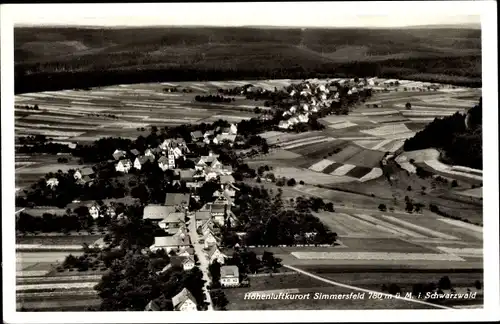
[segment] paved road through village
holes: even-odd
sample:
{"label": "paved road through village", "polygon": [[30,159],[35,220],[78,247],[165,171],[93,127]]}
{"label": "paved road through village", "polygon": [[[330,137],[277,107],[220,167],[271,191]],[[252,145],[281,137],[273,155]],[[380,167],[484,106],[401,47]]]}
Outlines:
{"label": "paved road through village", "polygon": [[198,234],[196,230],[196,221],[194,216],[194,212],[189,214],[190,219],[189,224],[189,232],[190,238],[199,262],[200,263],[199,267],[203,274],[203,278],[205,281],[204,292],[205,290],[206,300],[208,304],[208,310],[213,311],[212,301],[210,296],[208,286],[211,282],[208,269],[209,265],[209,261],[206,255],[203,250],[204,246],[198,242],[199,238]]}

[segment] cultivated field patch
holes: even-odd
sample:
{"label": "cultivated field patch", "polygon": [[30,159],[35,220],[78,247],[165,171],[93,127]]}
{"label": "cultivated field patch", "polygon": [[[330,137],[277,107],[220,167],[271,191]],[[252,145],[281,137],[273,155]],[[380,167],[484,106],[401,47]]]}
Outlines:
{"label": "cultivated field patch", "polygon": [[455,255],[448,254],[428,253],[407,253],[385,252],[292,252],[292,255],[299,259],[303,259],[314,260],[318,259],[349,260],[383,260],[400,261],[411,260],[434,261],[463,261],[465,260]]}

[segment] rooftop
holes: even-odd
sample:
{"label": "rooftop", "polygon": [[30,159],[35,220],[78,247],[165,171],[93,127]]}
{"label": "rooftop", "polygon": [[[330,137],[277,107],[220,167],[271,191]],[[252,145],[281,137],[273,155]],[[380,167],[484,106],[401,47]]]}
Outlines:
{"label": "rooftop", "polygon": [[172,303],[175,309],[176,309],[189,299],[196,303],[196,301],[190,291],[185,288],[183,288],[183,290],[173,297],[172,298]]}
{"label": "rooftop", "polygon": [[165,205],[167,206],[171,206],[180,205],[184,203],[187,207],[189,204],[190,198],[190,194],[178,193],[168,193],[166,194]]}
{"label": "rooftop", "polygon": [[144,208],[143,217],[143,219],[159,219],[157,220],[165,219],[169,214],[169,210],[166,206],[156,205],[149,205]]}
{"label": "rooftop", "polygon": [[239,272],[238,267],[234,265],[229,265],[231,266],[223,266],[220,268],[221,278],[226,277],[239,277]]}

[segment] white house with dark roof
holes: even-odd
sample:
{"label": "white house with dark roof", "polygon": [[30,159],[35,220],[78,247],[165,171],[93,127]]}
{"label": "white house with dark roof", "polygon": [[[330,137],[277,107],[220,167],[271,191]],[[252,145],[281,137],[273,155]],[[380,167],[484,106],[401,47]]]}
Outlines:
{"label": "white house with dark roof", "polygon": [[197,311],[197,306],[196,301],[191,292],[185,288],[178,294],[176,295],[172,298],[172,303],[175,311]]}
{"label": "white house with dark roof", "polygon": [[203,138],[203,133],[201,131],[197,130],[198,131],[191,132],[191,134],[190,134],[193,141],[197,141],[202,138]]}
{"label": "white house with dark roof", "polygon": [[134,168],[141,170],[142,167],[146,162],[151,161],[149,162],[154,162],[154,157],[148,156],[142,155],[144,156],[140,156],[136,157],[135,161],[134,162]]}
{"label": "white house with dark roof", "polygon": [[170,256],[170,262],[160,271],[158,272],[160,273],[164,272],[173,267],[179,267],[183,268],[184,271],[188,271],[194,268],[195,264],[194,257],[190,256],[181,256],[175,255],[177,256]]}
{"label": "white house with dark roof", "polygon": [[281,120],[278,125],[279,128],[284,129],[288,129],[290,126],[289,122],[287,121],[289,120]]}
{"label": "white house with dark roof", "polygon": [[205,250],[206,249],[207,249],[214,245],[219,245],[220,243],[220,239],[214,235],[215,234],[211,231],[208,231],[203,237]]}
{"label": "white house with dark roof", "polygon": [[89,213],[91,217],[95,219],[99,218],[100,214],[100,209],[98,205],[94,204],[88,206]]}
{"label": "white house with dark roof", "polygon": [[119,160],[125,157],[126,157],[126,152],[122,150],[117,150],[119,149],[115,150],[113,154],[112,155],[115,160]]}
{"label": "white house with dark roof", "polygon": [[153,161],[154,163],[155,154],[154,150],[150,148],[147,148],[145,151],[144,156],[148,157],[152,157],[153,159],[152,163]]}
{"label": "white house with dark roof", "polygon": [[75,180],[79,180],[83,178],[84,176],[88,176],[92,178],[94,176],[94,172],[92,168],[90,167],[85,167],[81,169],[77,169],[74,174],[74,176]]}
{"label": "white house with dark roof", "polygon": [[131,168],[132,168],[132,164],[130,160],[128,159],[122,159],[124,160],[120,160],[116,165],[115,163],[115,168],[117,172],[128,173]]}
{"label": "white house with dark roof", "polygon": [[157,251],[161,249],[168,253],[173,250],[175,251],[180,249],[184,247],[189,247],[191,243],[188,235],[175,235],[171,236],[154,237],[154,244],[150,248],[151,251]]}
{"label": "white house with dark roof", "polygon": [[240,283],[239,280],[239,270],[237,266],[233,265],[225,265],[220,268],[220,283],[222,287],[238,287]]}

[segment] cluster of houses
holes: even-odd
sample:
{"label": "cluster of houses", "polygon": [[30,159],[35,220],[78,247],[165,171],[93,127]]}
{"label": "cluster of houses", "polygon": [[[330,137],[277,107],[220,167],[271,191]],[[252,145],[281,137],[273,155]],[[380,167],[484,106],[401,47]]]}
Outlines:
{"label": "cluster of houses", "polygon": [[278,127],[282,129],[288,129],[299,123],[307,123],[311,114],[325,108],[330,106],[332,102],[341,100],[339,90],[335,84],[338,84],[349,87],[348,95],[358,92],[361,89],[366,86],[367,82],[363,80],[356,82],[354,80],[336,79],[331,83],[323,84],[305,81],[298,84],[294,84],[286,88],[290,97],[298,100],[299,103],[290,107],[287,111],[283,112],[283,117],[286,119],[281,120]]}
{"label": "cluster of houses", "polygon": [[[197,311],[197,305],[196,300],[192,294],[188,289],[184,288],[171,299],[173,308],[176,311]],[[160,305],[158,305],[153,299],[145,306],[145,311],[161,311]]]}
{"label": "cluster of houses", "polygon": [[215,129],[204,132],[198,131],[191,132],[191,136],[194,142],[202,142],[206,144],[210,144],[212,143],[218,145],[223,144],[226,140],[231,147],[235,142],[237,137],[238,131],[236,124],[230,124],[230,127],[216,127]]}

